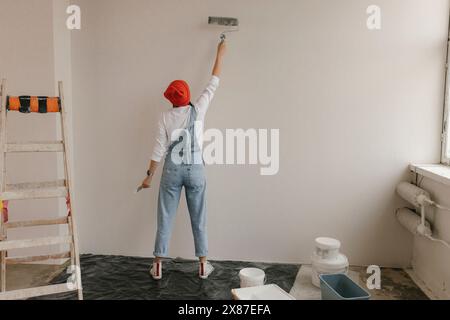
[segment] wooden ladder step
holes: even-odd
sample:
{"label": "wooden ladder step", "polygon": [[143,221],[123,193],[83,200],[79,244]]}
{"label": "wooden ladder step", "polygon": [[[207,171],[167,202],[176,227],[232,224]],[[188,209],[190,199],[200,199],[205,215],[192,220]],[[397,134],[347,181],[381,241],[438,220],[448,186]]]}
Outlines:
{"label": "wooden ladder step", "polygon": [[56,245],[63,244],[71,244],[73,239],[71,236],[62,236],[58,237],[49,237],[32,239],[14,240],[8,240],[0,242],[0,251],[6,251],[14,249],[21,249],[39,247]]}
{"label": "wooden ladder step", "polygon": [[61,180],[57,181],[38,183],[30,183],[12,184],[6,186],[6,191],[0,194],[0,199],[5,200],[15,200],[36,199],[59,198],[67,196],[67,189],[65,180]]}
{"label": "wooden ladder step", "polygon": [[10,143],[6,145],[6,153],[16,153],[39,152],[64,152],[64,146],[62,141],[52,141],[50,142],[39,142],[17,143]]}
{"label": "wooden ladder step", "polygon": [[53,254],[47,255],[34,256],[26,257],[13,257],[15,258],[10,257],[6,258],[6,263],[9,264],[19,264],[35,262],[39,262],[51,260],[62,259],[70,258],[72,253],[68,252],[64,252],[64,253]]}
{"label": "wooden ladder step", "polygon": [[68,292],[72,292],[77,290],[75,283],[73,286],[76,288],[70,288],[70,290],[68,286],[65,282],[64,284],[60,284],[40,287],[10,291],[0,292],[0,300],[21,300],[30,298],[38,296],[43,296]]}
{"label": "wooden ladder step", "polygon": [[62,218],[43,220],[19,221],[15,222],[8,222],[3,225],[7,229],[25,228],[30,227],[42,226],[61,225],[68,224],[68,220],[67,216]]}

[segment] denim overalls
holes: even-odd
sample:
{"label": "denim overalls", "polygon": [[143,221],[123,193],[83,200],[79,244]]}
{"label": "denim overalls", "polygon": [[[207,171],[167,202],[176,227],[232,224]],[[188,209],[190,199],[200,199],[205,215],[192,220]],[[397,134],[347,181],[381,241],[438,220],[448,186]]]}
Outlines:
{"label": "denim overalls", "polygon": [[[190,106],[190,117],[186,133],[170,146],[166,157],[162,176],[160,186],[158,202],[158,228],[156,236],[154,257],[168,257],[169,243],[173,224],[176,214],[182,189],[184,185],[195,245],[195,255],[198,257],[206,257],[208,254],[208,250],[206,226],[206,181],[203,160],[197,161],[202,158],[201,149],[196,141],[194,125],[197,118],[197,112],[194,106]],[[191,156],[189,160],[182,163],[177,163],[171,155],[175,152],[185,160],[187,156]],[[191,141],[190,155],[183,154],[183,148]],[[190,137],[185,136],[189,134]]]}

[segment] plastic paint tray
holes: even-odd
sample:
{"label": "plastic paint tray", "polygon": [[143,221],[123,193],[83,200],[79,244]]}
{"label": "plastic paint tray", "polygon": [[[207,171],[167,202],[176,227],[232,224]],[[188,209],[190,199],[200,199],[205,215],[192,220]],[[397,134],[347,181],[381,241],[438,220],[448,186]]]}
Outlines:
{"label": "plastic paint tray", "polygon": [[367,291],[362,288],[352,280],[345,274],[331,274],[325,275],[319,275],[320,280],[322,300],[370,300],[370,295]]}
{"label": "plastic paint tray", "polygon": [[294,300],[296,299],[286,292],[277,285],[275,284],[253,287],[234,289],[232,291],[232,295],[234,300]]}

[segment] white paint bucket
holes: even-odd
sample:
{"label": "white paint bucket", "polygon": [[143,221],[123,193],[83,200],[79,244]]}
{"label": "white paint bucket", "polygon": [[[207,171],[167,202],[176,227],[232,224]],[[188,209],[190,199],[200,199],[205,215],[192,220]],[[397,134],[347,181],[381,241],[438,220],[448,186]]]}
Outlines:
{"label": "white paint bucket", "polygon": [[316,243],[316,247],[315,251],[312,256],[312,282],[316,287],[320,287],[320,282],[319,275],[324,274],[347,274],[348,272],[349,263],[347,258],[345,255],[338,253],[341,245],[339,241],[334,239],[328,238],[317,238],[315,242]]}
{"label": "white paint bucket", "polygon": [[241,270],[239,274],[241,287],[242,288],[261,286],[265,284],[266,280],[266,276],[264,271],[260,269],[254,268],[246,268]]}

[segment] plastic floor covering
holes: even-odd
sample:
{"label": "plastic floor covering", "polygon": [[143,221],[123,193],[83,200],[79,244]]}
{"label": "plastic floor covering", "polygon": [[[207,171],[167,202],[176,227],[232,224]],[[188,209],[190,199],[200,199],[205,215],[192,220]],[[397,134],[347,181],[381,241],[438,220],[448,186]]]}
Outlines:
{"label": "plastic floor covering", "polygon": [[[141,258],[117,256],[83,255],[81,258],[82,278],[84,293],[84,299],[89,300],[232,300],[231,289],[239,287],[239,271],[244,268],[251,267],[259,268],[265,271],[268,284],[276,284],[287,292],[291,290],[301,265],[244,262],[232,261],[211,261],[216,270],[206,281],[198,278],[198,262],[179,258],[163,262],[163,279],[159,281],[153,280],[148,272],[152,262],[152,258]],[[76,294],[71,293],[44,297],[39,299],[76,299]],[[51,282],[54,284],[64,283],[68,276],[64,272]]]}

